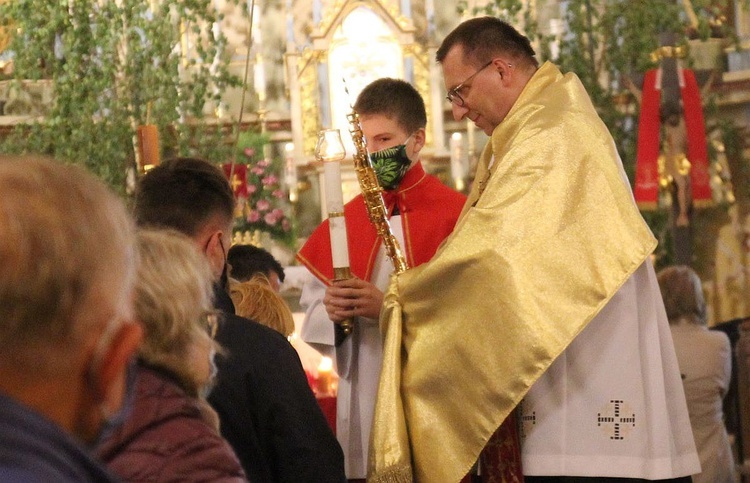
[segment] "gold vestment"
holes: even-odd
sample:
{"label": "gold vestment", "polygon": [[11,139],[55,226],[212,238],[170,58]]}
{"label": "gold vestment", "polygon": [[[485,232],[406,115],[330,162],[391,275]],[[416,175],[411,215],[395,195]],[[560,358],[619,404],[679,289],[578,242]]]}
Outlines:
{"label": "gold vestment", "polygon": [[533,76],[502,123],[495,130],[482,156],[472,191],[454,231],[429,262],[392,278],[381,315],[381,327],[386,341],[369,460],[369,481],[411,481],[443,483],[460,480],[471,468],[488,439],[524,396],[530,387],[652,252],[657,243],[636,207],[624,176],[612,137],[597,114],[578,78],[573,74],[562,75],[556,66],[546,62]]}

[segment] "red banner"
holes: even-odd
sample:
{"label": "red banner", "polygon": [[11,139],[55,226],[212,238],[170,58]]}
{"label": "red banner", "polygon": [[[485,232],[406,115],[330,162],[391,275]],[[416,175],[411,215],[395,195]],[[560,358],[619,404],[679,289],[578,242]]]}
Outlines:
{"label": "red banner", "polygon": [[223,170],[225,175],[229,181],[233,191],[235,198],[248,198],[247,167],[247,165],[243,164],[236,164],[228,163],[223,165]]}
{"label": "red banner", "polygon": [[[646,71],[642,93],[641,112],[639,121],[635,184],[634,195],[639,207],[643,209],[655,209],[657,205],[659,188],[658,160],[661,150],[660,140],[661,136],[661,90],[656,84],[658,69]],[[703,206],[711,202],[712,196],[709,179],[706,132],[699,89],[693,71],[688,69],[682,69],[684,84],[681,88],[682,105],[687,137],[687,158],[691,165],[690,174],[692,197],[695,205]]]}
{"label": "red banner", "polygon": [[661,124],[660,115],[661,90],[656,88],[657,69],[646,71],[643,84],[640,118],[639,123],[634,197],[639,207],[643,209],[656,209],[658,198],[659,184],[658,159],[660,152],[660,128]]}

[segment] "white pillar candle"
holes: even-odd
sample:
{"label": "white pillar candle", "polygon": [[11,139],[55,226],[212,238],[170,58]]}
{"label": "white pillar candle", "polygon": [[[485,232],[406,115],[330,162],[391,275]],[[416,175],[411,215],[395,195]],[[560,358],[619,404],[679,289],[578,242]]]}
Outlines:
{"label": "white pillar candle", "polygon": [[343,197],[340,166],[340,161],[326,161],[324,164],[324,171],[326,204],[329,220],[332,259],[334,268],[349,267],[349,259],[347,237],[345,221],[343,214]]}
{"label": "white pillar candle", "polygon": [[318,372],[317,391],[319,395],[327,395],[331,392],[331,388],[333,368],[332,359],[326,356],[323,356],[318,367]]}
{"label": "white pillar candle", "polygon": [[294,143],[290,142],[285,144],[284,151],[285,151],[284,174],[284,181],[289,193],[290,201],[295,202],[297,193],[296,192],[297,182],[298,182],[295,158]]}
{"label": "white pillar candle", "polygon": [[254,66],[254,86],[260,102],[266,101],[267,96],[266,81],[264,63],[263,57],[259,52],[256,56],[256,62]]}
{"label": "white pillar candle", "polygon": [[465,176],[463,158],[462,134],[458,132],[455,132],[451,135],[449,144],[450,148],[450,159],[451,175],[454,180],[462,179]]}
{"label": "white pillar candle", "polygon": [[475,124],[469,120],[467,123],[467,143],[468,147],[467,151],[467,155],[469,162],[469,166],[471,166],[471,162],[473,162],[475,153],[476,152],[475,147]]}

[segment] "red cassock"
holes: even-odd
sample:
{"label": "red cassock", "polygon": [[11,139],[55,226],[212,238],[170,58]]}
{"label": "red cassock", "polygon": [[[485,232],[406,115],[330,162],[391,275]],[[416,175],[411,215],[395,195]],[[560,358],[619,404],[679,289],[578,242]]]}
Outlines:
{"label": "red cassock", "polygon": [[[403,248],[409,268],[426,262],[432,257],[443,240],[451,233],[465,201],[466,197],[441,183],[436,177],[426,174],[421,164],[417,163],[406,174],[397,190],[382,192],[389,218],[397,205],[402,219],[404,238]],[[369,281],[372,274],[381,241],[374,226],[370,222],[364,200],[361,193],[344,206],[351,273],[358,278]],[[330,285],[333,279],[333,270],[331,252],[329,223],[326,219],[312,234],[297,255],[297,259],[325,284]]]}

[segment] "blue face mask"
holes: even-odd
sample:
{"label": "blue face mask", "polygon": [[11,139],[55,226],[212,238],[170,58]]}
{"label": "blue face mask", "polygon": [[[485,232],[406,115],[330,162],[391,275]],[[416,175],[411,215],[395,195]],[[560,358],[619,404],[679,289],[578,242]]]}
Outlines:
{"label": "blue face mask", "polygon": [[125,386],[125,391],[122,404],[120,408],[115,414],[106,416],[97,436],[91,447],[94,448],[98,446],[108,439],[127,419],[131,413],[135,398],[138,369],[138,365],[134,357],[129,363],[126,369]]}
{"label": "blue face mask", "polygon": [[411,165],[411,161],[406,154],[406,146],[411,136],[402,144],[381,150],[370,154],[371,161],[380,185],[384,190],[393,190],[397,188]]}

